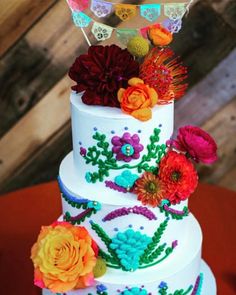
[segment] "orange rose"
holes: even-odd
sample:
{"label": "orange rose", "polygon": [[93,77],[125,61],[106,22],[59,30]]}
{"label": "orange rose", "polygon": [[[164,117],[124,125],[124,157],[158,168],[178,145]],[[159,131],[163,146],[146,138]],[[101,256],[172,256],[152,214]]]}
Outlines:
{"label": "orange rose", "polygon": [[50,226],[42,227],[42,228],[37,241],[33,246],[31,252],[31,258],[33,261],[35,269],[35,284],[42,288],[47,288],[54,293],[66,292],[73,289],[89,287],[93,282],[93,269],[96,263],[96,249],[93,249],[94,243],[87,230],[83,227],[74,226],[66,222],[56,222]]}
{"label": "orange rose", "polygon": [[157,24],[149,27],[148,34],[149,38],[153,44],[153,45],[158,46],[165,46],[172,42],[173,37],[171,32],[170,32],[159,24]]}
{"label": "orange rose", "polygon": [[131,115],[137,119],[143,121],[147,121],[152,117],[152,113],[151,108],[157,104],[158,96],[155,90],[144,83],[141,79],[137,78],[133,78],[128,81],[128,84],[131,86],[126,89],[120,88],[118,92],[118,99],[121,105],[122,111]]}

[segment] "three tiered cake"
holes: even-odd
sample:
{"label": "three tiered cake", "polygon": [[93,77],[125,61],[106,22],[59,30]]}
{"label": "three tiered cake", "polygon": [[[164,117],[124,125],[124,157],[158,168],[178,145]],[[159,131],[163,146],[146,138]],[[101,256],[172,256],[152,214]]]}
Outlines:
{"label": "three tiered cake", "polygon": [[91,46],[87,54],[78,57],[70,70],[69,75],[76,83],[70,96],[72,121],[73,150],[61,163],[58,180],[62,198],[63,216],[52,225],[43,227],[33,248],[31,257],[35,267],[35,284],[43,289],[43,294],[126,295],[146,295],[151,294],[172,295],[198,294],[216,295],[216,289],[213,275],[207,266],[201,259],[202,235],[201,229],[197,221],[188,209],[188,198],[197,187],[198,178],[193,162],[213,163],[216,159],[216,144],[208,134],[196,126],[185,126],[180,128],[176,138],[172,138],[173,130],[174,106],[173,100],[180,97],[185,91],[186,68],[175,58],[171,48],[165,47],[171,40],[171,34],[159,25],[149,31],[149,36],[155,36],[154,45],[142,60],[143,47],[147,40],[140,37],[133,39],[128,49],[122,49],[115,45],[107,46]]}

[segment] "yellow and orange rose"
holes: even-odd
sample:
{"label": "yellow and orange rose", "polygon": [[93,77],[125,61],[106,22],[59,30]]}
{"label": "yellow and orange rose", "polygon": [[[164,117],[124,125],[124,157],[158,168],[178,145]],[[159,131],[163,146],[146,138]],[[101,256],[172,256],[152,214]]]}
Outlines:
{"label": "yellow and orange rose", "polygon": [[49,226],[42,227],[42,228],[37,241],[33,246],[31,252],[31,256],[35,269],[35,273],[34,280],[36,285],[42,288],[47,288],[53,292],[66,292],[73,289],[89,287],[93,284],[93,268],[96,266],[97,246],[85,228],[74,226],[66,222],[57,222]]}
{"label": "yellow and orange rose", "polygon": [[157,25],[150,26],[148,32],[148,36],[153,45],[158,46],[165,46],[172,42],[173,38],[172,33],[170,32],[159,24],[155,24]]}
{"label": "yellow and orange rose", "polygon": [[137,119],[144,121],[151,119],[152,115],[151,108],[157,104],[158,96],[155,90],[144,83],[144,81],[138,78],[133,78],[128,81],[128,84],[131,86],[126,89],[120,88],[118,92],[118,99],[120,103],[122,111],[126,113],[131,115]]}

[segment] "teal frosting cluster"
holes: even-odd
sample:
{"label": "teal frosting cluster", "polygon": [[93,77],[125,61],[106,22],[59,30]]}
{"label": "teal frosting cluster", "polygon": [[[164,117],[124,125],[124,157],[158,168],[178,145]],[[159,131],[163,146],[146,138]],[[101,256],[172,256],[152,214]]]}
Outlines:
{"label": "teal frosting cluster", "polygon": [[123,295],[146,295],[149,293],[144,289],[143,289],[136,287],[131,288],[133,289],[126,290],[121,293]]}
{"label": "teal frosting cluster", "polygon": [[[112,243],[110,244],[110,248],[114,250],[120,260],[121,265],[128,271],[132,271],[136,270],[139,266],[139,261],[140,257],[144,252],[144,251],[147,247],[147,245],[151,242],[151,238],[147,236],[142,234],[138,231],[136,232],[131,229],[129,229],[122,233],[118,233],[112,240]],[[132,293],[130,294],[134,294],[136,293]]]}
{"label": "teal frosting cluster", "polygon": [[99,202],[95,201],[90,201],[89,203],[88,201],[87,208],[91,208],[96,210],[97,211],[101,210],[101,204]]}
{"label": "teal frosting cluster", "polygon": [[139,177],[138,175],[134,174],[133,174],[128,170],[124,170],[121,175],[115,177],[115,182],[117,185],[125,188],[128,189],[132,188],[135,182]]}

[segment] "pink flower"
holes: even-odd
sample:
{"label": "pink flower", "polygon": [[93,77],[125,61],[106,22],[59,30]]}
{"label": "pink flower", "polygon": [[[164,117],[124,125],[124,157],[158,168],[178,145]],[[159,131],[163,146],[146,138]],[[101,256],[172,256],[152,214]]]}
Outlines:
{"label": "pink flower", "polygon": [[207,164],[211,164],[217,160],[217,146],[214,140],[210,135],[200,128],[196,126],[186,126],[179,128],[178,133],[176,140],[171,140],[167,142],[167,145],[179,151],[184,152],[196,162],[201,162]]}

